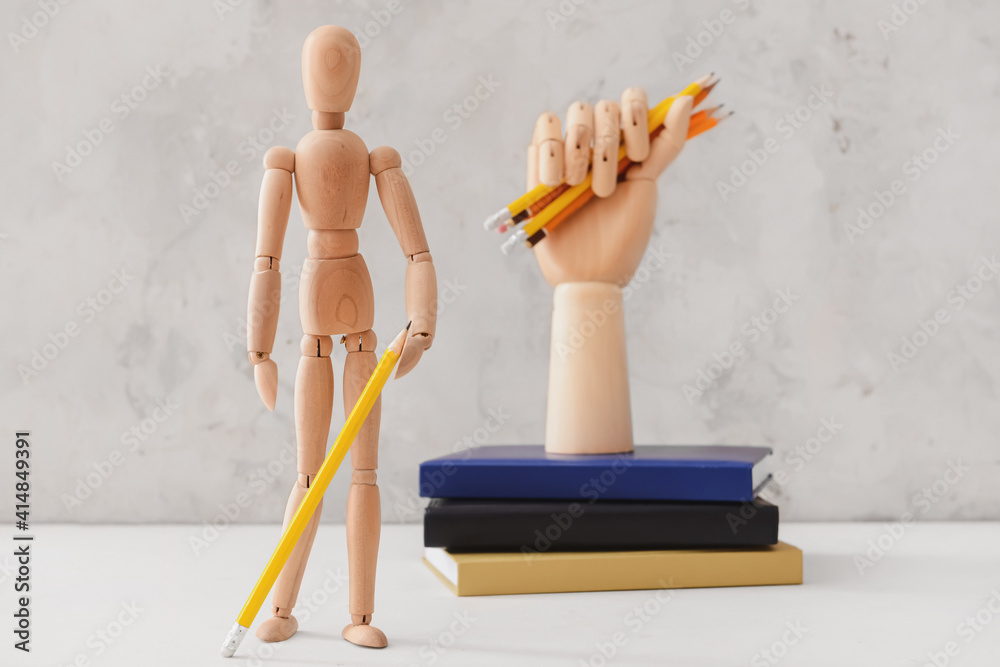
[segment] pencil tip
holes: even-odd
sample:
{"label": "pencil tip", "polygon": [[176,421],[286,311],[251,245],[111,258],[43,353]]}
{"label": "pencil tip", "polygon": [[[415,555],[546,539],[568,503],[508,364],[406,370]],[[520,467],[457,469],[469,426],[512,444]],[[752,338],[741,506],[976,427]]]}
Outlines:
{"label": "pencil tip", "polygon": [[407,325],[406,324],[405,330],[409,330],[412,324],[412,320],[410,320]]}

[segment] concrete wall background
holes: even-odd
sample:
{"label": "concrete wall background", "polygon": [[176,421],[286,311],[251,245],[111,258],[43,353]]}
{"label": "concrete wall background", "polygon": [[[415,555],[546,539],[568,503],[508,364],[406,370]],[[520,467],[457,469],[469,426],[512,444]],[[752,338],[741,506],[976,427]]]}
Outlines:
{"label": "concrete wall background", "polygon": [[[787,479],[774,492],[785,520],[895,519],[907,511],[926,519],[1000,519],[998,473],[998,282],[992,261],[1000,245],[995,209],[998,92],[997,4],[977,2],[929,3],[908,17],[886,2],[464,2],[373,2],[98,2],[67,3],[45,19],[37,1],[6,2],[0,14],[8,42],[0,51],[4,99],[0,309],[7,317],[0,397],[9,441],[18,427],[33,430],[33,518],[46,521],[207,523],[241,500],[237,521],[278,521],[294,474],[292,390],[300,336],[294,274],[305,255],[305,232],[294,204],[283,263],[286,296],[276,347],[281,386],[273,415],[258,401],[240,335],[253,250],[262,153],[267,144],[293,145],[311,128],[300,85],[300,44],[314,26],[334,22],[364,34],[362,81],[347,125],[370,145],[391,144],[407,155],[443,292],[438,339],[413,375],[385,390],[380,478],[386,521],[419,520],[415,466],[466,441],[534,444],[543,438],[551,293],[529,253],[505,259],[479,225],[483,217],[523,189],[523,151],[538,112],[619,95],[629,85],[644,85],[657,100],[708,70],[724,77],[715,97],[738,111],[724,126],[693,143],[663,179],[653,248],[667,260],[650,264],[627,303],[635,433],[639,443],[743,443],[772,445]],[[376,329],[385,344],[403,322],[403,261],[373,190],[361,235],[378,298]],[[794,305],[769,325],[757,325],[781,289],[794,295]],[[346,475],[328,493],[325,520],[342,521]],[[55,169],[80,142],[95,144],[74,168]],[[903,356],[904,338],[915,344],[913,358],[896,364],[889,352]],[[52,356],[36,374],[25,373],[37,353]],[[204,209],[185,216],[199,192],[209,195]],[[730,365],[723,354],[735,342],[745,351]],[[702,372],[719,376],[687,393]],[[12,493],[4,493],[0,513],[12,511]],[[860,207],[876,214],[858,225]]]}

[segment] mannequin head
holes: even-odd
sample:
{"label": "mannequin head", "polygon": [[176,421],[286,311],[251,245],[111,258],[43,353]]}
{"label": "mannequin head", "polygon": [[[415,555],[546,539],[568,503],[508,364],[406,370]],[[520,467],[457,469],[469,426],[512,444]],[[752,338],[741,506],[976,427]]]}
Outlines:
{"label": "mannequin head", "polygon": [[315,111],[333,113],[349,111],[353,101],[359,80],[361,53],[358,41],[350,31],[339,26],[327,25],[315,29],[305,40],[302,53],[302,70],[304,90],[308,106]]}

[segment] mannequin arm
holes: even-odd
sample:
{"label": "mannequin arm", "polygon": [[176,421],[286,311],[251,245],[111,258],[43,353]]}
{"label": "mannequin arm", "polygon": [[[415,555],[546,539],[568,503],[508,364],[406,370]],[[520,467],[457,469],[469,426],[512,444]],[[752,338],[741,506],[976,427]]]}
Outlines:
{"label": "mannequin arm", "polygon": [[386,147],[378,147],[370,155],[371,172],[375,178],[380,200],[388,220],[407,260],[405,294],[407,313],[411,323],[410,329],[396,373],[397,378],[404,376],[415,366],[424,351],[431,346],[436,329],[437,309],[437,287],[435,271],[416,203],[408,181],[402,171],[400,157],[394,149]]}
{"label": "mannequin arm", "polygon": [[289,148],[275,147],[267,151],[264,158],[265,171],[259,201],[256,254],[249,292],[247,322],[247,346],[250,362],[254,367],[255,383],[262,401],[269,410],[273,410],[277,389],[277,365],[270,358],[275,338],[280,306],[281,288],[279,265],[293,191],[292,174],[294,167],[294,154]]}

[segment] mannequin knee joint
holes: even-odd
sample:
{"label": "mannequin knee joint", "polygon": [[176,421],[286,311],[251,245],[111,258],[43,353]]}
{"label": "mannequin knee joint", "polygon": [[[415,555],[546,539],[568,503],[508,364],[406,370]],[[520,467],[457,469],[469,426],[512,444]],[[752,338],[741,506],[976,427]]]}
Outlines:
{"label": "mannequin knee joint", "polygon": [[375,470],[354,470],[352,474],[352,484],[371,485],[375,485],[377,474]]}
{"label": "mannequin knee joint", "polygon": [[349,334],[342,337],[341,342],[345,345],[345,349],[349,352],[368,351],[375,351],[377,343],[377,337],[371,329],[361,333]]}
{"label": "mannequin knee joint", "polygon": [[306,334],[302,337],[300,345],[301,355],[311,357],[329,357],[332,351],[333,339],[329,336],[318,336]]}

